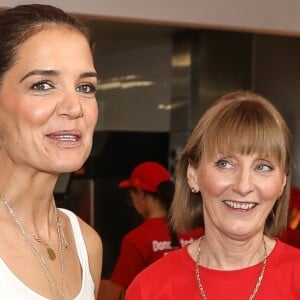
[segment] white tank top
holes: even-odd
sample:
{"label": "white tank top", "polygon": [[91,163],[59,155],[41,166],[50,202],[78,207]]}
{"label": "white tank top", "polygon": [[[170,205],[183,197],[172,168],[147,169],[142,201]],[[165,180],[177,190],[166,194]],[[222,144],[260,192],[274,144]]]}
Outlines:
{"label": "white tank top", "polygon": [[[78,255],[82,269],[82,284],[81,289],[79,293],[73,300],[95,300],[94,291],[95,286],[91,275],[89,267],[87,250],[85,244],[80,227],[78,220],[75,214],[69,210],[63,209],[59,209],[62,211],[68,216],[72,227]],[[19,278],[15,276],[13,272],[8,268],[4,261],[0,257],[0,300],[49,300],[37,293],[24,284]]]}

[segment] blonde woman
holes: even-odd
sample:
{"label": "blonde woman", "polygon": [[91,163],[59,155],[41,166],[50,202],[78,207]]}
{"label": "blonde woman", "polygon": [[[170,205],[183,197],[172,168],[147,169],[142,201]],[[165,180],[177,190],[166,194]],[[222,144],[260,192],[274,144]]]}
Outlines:
{"label": "blonde woman", "polygon": [[291,137],[288,127],[278,111],[268,100],[250,91],[237,91],[224,96],[211,106],[201,118],[190,137],[178,163],[175,194],[172,210],[173,224],[177,230],[192,228],[199,218],[205,222],[205,235],[186,248],[171,253],[137,276],[127,291],[126,300],[136,299],[143,300],[176,299],[243,300],[250,299],[265,300],[300,299],[300,250],[292,247],[274,238],[285,229],[287,222],[291,172]]}

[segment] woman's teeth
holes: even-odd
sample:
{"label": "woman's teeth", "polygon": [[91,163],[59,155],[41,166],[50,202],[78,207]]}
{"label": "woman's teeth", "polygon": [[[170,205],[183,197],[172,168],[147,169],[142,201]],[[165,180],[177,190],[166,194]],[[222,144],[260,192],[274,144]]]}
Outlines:
{"label": "woman's teeth", "polygon": [[227,201],[224,201],[225,204],[230,207],[234,209],[245,210],[249,210],[253,208],[257,205],[256,203],[242,202],[238,202],[226,200]]}

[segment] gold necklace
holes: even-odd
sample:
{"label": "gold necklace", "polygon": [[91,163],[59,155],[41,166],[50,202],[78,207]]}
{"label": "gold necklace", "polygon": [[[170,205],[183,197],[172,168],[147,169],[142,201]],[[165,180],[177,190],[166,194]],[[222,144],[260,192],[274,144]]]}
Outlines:
{"label": "gold necklace", "polygon": [[[53,261],[56,260],[56,254],[53,248],[51,247],[50,246],[48,242],[46,242],[43,240],[37,235],[33,235],[33,238],[38,242],[46,246],[46,248],[49,259]],[[61,229],[62,230],[58,230],[58,236],[61,237],[63,242],[65,250],[67,248],[69,243],[65,237],[64,232],[62,229],[60,219],[58,215],[57,210],[54,203],[55,210],[56,214],[56,223],[57,229]]]}
{"label": "gold necklace", "polygon": [[[49,246],[49,242],[48,242],[47,242],[42,239],[36,234],[37,235],[33,235],[33,239],[45,246],[46,246],[46,248],[49,259],[53,261],[56,260],[56,254],[53,248]],[[49,241],[50,237],[50,230],[48,233],[48,241]],[[49,225],[50,228],[52,225],[52,221]],[[56,223],[57,221],[57,216],[56,218]]]}
{"label": "gold necklace", "polygon": [[39,251],[35,246],[26,231],[7,200],[1,192],[0,197],[7,210],[7,211],[14,223],[21,232],[25,240],[29,246],[34,255],[38,262],[49,284],[50,292],[54,298],[52,299],[64,300],[66,299],[65,294],[66,285],[67,277],[67,273],[64,260],[64,252],[68,245],[68,242],[66,238],[61,225],[61,221],[59,217],[57,208],[53,199],[54,210],[55,208],[57,230],[59,243],[59,247],[61,272],[62,277],[61,280],[61,287],[56,281],[54,276],[50,270],[44,258]]}
{"label": "gold necklace", "polygon": [[[203,300],[208,300],[208,299],[205,293],[204,288],[201,281],[199,267],[200,269],[200,262],[201,248],[204,238],[204,236],[202,236],[199,241],[197,254],[195,266],[195,274],[197,285],[199,289],[201,296]],[[262,264],[262,267],[257,281],[254,289],[248,300],[253,300],[262,282],[264,276],[267,260],[267,256],[266,243],[264,238],[263,236],[264,254],[263,260]]]}
{"label": "gold necklace", "polygon": [[46,245],[47,252],[49,259],[53,261],[56,260],[56,254],[53,248],[50,247],[48,243],[41,239],[38,235],[34,235],[33,238],[38,242],[44,245],[45,247]]}

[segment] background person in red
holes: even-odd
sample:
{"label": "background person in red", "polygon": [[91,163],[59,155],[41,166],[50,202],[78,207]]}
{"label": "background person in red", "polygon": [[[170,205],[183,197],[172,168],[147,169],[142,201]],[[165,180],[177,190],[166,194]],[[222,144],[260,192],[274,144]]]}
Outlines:
{"label": "background person in red", "polygon": [[289,218],[288,225],[284,233],[280,238],[283,241],[295,247],[300,248],[300,190],[299,188],[295,186],[291,186],[290,200],[289,209]]}
{"label": "background person in red", "polygon": [[129,179],[122,181],[119,185],[120,188],[128,188],[133,205],[137,212],[142,215],[145,220],[142,224],[130,232],[123,238],[120,253],[114,270],[111,279],[112,282],[120,286],[125,290],[137,274],[149,265],[160,258],[173,249],[182,247],[190,243],[195,239],[199,238],[203,233],[203,229],[199,229],[183,234],[177,234],[171,230],[168,224],[167,217],[174,193],[174,183],[168,170],[159,163],[150,161],[142,163],[135,167]]}

